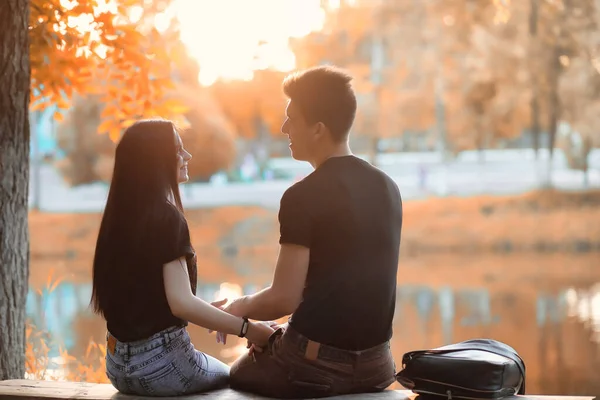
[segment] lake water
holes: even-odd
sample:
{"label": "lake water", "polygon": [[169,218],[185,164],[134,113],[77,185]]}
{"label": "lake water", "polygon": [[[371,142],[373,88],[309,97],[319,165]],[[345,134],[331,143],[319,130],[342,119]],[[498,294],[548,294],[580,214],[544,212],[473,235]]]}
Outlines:
{"label": "lake water", "polygon": [[[600,316],[600,253],[589,253],[582,255],[548,254],[496,255],[426,255],[408,259],[401,256],[398,278],[397,300],[392,347],[398,367],[403,353],[411,350],[435,347],[471,338],[486,337],[502,341],[514,347],[526,361],[528,394],[591,394],[600,392],[597,372],[600,368],[599,344]],[[61,343],[74,357],[83,357],[91,340],[104,343],[105,323],[88,310],[91,291],[91,269],[83,268],[69,279],[61,282],[50,292],[31,287],[27,304],[27,314],[35,325],[49,332],[55,344]],[[269,283],[271,268],[263,265],[259,272],[251,273],[257,261],[247,254],[233,254],[218,265],[211,266],[210,277],[199,282],[198,295],[209,301],[218,297],[252,293]],[[225,347],[216,343],[215,336],[198,327],[190,327],[190,334],[196,347],[229,363],[245,349],[245,340],[231,337]],[[49,273],[31,260],[32,281],[38,281]],[[52,355],[58,355],[57,347],[52,347]]]}

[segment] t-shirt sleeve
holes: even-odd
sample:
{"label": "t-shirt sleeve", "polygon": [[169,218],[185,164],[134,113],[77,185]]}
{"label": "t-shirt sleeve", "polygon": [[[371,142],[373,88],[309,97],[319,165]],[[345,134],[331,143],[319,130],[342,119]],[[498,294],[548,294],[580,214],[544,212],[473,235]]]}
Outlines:
{"label": "t-shirt sleeve", "polygon": [[160,235],[164,238],[163,241],[164,246],[161,253],[161,263],[164,264],[184,256],[186,259],[194,256],[194,250],[191,244],[189,229],[187,222],[183,216],[176,210],[173,210],[165,220],[165,224],[163,228],[164,235]]}
{"label": "t-shirt sleeve", "polygon": [[312,219],[308,212],[308,205],[303,197],[301,187],[295,185],[286,190],[281,199],[278,217],[280,226],[280,235],[279,244],[293,244],[310,247],[311,239],[311,233]]}

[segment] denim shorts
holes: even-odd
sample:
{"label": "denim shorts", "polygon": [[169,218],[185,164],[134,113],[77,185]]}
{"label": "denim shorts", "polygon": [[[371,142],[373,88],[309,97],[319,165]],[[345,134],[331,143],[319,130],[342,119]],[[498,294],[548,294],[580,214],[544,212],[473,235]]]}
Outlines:
{"label": "denim shorts", "polygon": [[108,344],[106,358],[106,373],[113,386],[121,393],[143,396],[174,396],[202,392],[221,388],[227,386],[229,381],[229,367],[220,361],[195,349],[185,328],[179,327],[171,327],[154,335],[147,339],[134,342],[125,343],[117,341],[113,342],[114,347]]}

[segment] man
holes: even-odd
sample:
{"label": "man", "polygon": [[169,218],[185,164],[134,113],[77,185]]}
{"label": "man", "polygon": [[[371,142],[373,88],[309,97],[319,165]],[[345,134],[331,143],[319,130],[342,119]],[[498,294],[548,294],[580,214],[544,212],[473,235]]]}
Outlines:
{"label": "man", "polygon": [[256,294],[237,299],[224,309],[237,316],[264,321],[274,320],[292,314],[287,324],[276,330],[267,348],[252,350],[234,363],[231,370],[231,386],[236,389],[279,398],[321,397],[342,394],[381,391],[394,382],[395,367],[389,343],[395,306],[396,280],[402,220],[402,209],[400,193],[394,181],[377,168],[351,154],[348,137],[356,112],[357,104],[350,77],[335,67],[314,67],[289,76],[283,82],[283,89],[289,100],[282,132],[289,137],[291,154],[296,160],[309,162],[315,169],[312,173],[286,190],[282,197],[279,212],[280,234],[280,249],[272,285]]}

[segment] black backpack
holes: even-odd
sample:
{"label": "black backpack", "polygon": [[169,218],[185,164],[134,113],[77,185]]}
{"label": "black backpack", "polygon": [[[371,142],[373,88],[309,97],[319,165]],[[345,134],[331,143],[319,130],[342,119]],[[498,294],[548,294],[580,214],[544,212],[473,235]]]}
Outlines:
{"label": "black backpack", "polygon": [[396,374],[396,380],[404,387],[424,396],[431,395],[443,396],[450,400],[454,398],[463,399],[498,399],[516,394],[525,395],[525,365],[523,361],[513,348],[503,343],[489,339],[474,339],[429,350],[412,351],[404,354],[402,361],[402,370]]}

